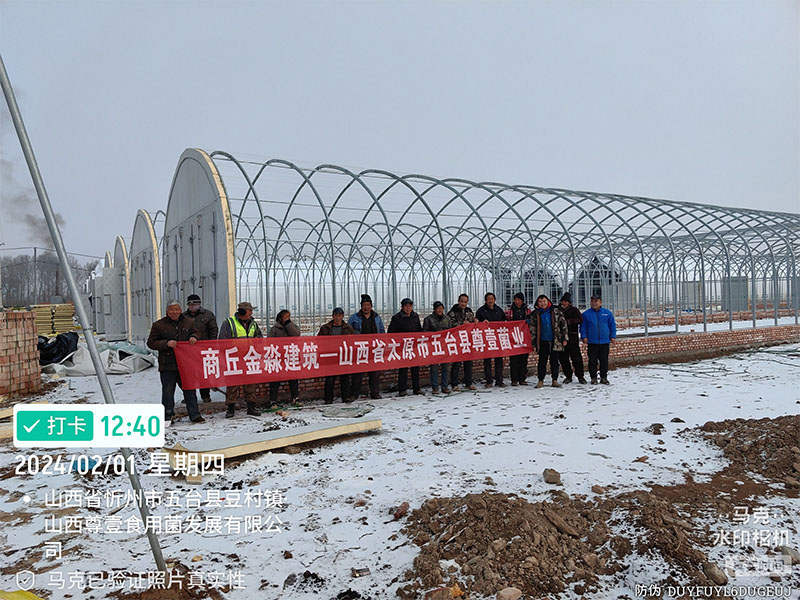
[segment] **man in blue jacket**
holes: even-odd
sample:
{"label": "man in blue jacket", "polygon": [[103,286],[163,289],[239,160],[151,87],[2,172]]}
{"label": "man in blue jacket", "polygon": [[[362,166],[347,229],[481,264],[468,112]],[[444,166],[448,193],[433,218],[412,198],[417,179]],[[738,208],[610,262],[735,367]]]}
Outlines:
{"label": "man in blue jacket", "polygon": [[[385,333],[384,325],[380,316],[374,311],[371,297],[367,294],[361,294],[361,309],[350,317],[348,323],[354,330],[356,334],[367,334],[372,335]],[[370,395],[372,399],[381,399],[380,386],[380,371],[369,371],[368,376],[370,391]],[[351,387],[352,397],[356,399],[361,395],[362,382],[364,373],[354,373],[352,377]]]}
{"label": "man in blue jacket", "polygon": [[607,378],[608,368],[608,360],[610,344],[614,342],[616,337],[616,326],[614,317],[612,312],[602,307],[602,300],[599,295],[592,295],[590,302],[591,308],[583,312],[583,319],[580,326],[580,335],[584,343],[588,344],[588,368],[592,384],[597,384],[597,369],[599,360],[600,378],[600,384],[610,384]]}

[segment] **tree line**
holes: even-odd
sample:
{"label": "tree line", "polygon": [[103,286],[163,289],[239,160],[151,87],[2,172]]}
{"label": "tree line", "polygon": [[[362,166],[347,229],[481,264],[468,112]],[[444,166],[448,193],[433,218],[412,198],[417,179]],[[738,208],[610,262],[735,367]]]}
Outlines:
{"label": "tree line", "polygon": [[[80,300],[71,298],[61,265],[55,252],[48,250],[40,250],[32,255],[24,254],[13,256],[0,256],[0,297],[2,305],[10,307],[49,303],[60,298],[66,303]],[[91,260],[82,263],[77,257],[69,255],[68,260],[79,289],[83,289],[84,285],[98,264],[99,260]]]}

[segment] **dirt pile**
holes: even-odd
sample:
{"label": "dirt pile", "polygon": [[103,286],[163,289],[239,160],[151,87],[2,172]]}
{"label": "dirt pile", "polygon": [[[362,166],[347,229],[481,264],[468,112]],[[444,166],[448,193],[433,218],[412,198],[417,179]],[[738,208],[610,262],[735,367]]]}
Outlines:
{"label": "dirt pile", "polygon": [[730,473],[753,474],[772,482],[786,483],[786,477],[796,480],[800,477],[800,416],[794,415],[768,419],[737,419],[718,422],[709,422],[700,427],[703,434],[709,441],[720,447],[730,464],[725,470]]}
{"label": "dirt pile", "polygon": [[[612,574],[624,568],[610,546],[600,550],[612,537],[605,523],[611,515],[596,504],[576,499],[569,499],[566,494],[555,492],[553,501],[531,503],[513,495],[485,492],[458,498],[431,498],[411,514],[405,532],[422,550],[414,562],[414,572],[406,575],[417,580],[397,590],[398,595],[405,598],[417,598],[421,591],[441,585],[459,584],[460,588],[491,596],[503,587],[515,587],[533,597],[560,592],[573,583],[578,585],[578,594],[593,587],[599,574]],[[452,561],[444,570],[439,561]]]}
{"label": "dirt pile", "polygon": [[[552,492],[552,500],[532,503],[512,494],[485,492],[462,497],[429,499],[410,514],[404,533],[421,548],[412,569],[405,574],[406,584],[395,591],[402,598],[420,598],[427,589],[457,584],[468,593],[492,597],[504,587],[517,587],[528,597],[541,597],[571,589],[578,594],[597,592],[599,576],[609,575],[616,581],[637,557],[658,553],[666,562],[661,581],[647,582],[656,584],[725,585],[728,576],[707,557],[715,533],[705,524],[709,517],[724,521],[732,518],[735,506],[758,506],[758,499],[774,496],[798,497],[798,491],[791,482],[800,476],[800,415],[773,419],[749,420],[741,419],[706,423],[698,432],[722,449],[730,464],[707,480],[699,483],[687,471],[684,483],[608,496],[602,493],[590,499],[580,495],[571,497],[562,491]],[[785,490],[768,486],[776,482],[785,483]],[[612,533],[623,531],[632,532],[623,536]],[[697,435],[697,429],[682,432]],[[738,548],[741,553],[754,549]]]}

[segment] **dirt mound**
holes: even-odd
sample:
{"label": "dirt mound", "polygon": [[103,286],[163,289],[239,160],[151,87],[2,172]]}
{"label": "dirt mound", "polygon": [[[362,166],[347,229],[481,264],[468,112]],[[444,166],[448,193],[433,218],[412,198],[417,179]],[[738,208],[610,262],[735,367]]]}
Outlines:
{"label": "dirt mound", "polygon": [[[441,585],[459,584],[462,589],[468,589],[484,595],[494,595],[500,588],[516,587],[532,597],[561,592],[573,582],[584,588],[594,586],[599,574],[612,574],[624,568],[610,549],[599,550],[611,537],[605,523],[611,516],[595,504],[557,494],[553,501],[531,503],[513,495],[485,492],[458,498],[436,498],[428,500],[411,514],[405,532],[422,549],[414,562],[415,572],[406,575],[418,579],[397,591],[403,598],[417,598],[420,591]],[[449,568],[443,569],[439,561],[452,561]]]}
{"label": "dirt mound", "polygon": [[800,466],[800,415],[778,417],[774,419],[738,419],[706,423],[700,428],[704,436],[710,441],[721,448],[730,465],[726,470],[732,473],[751,473],[762,477],[771,482],[785,482],[786,477],[799,478],[800,474],[794,465]]}
{"label": "dirt mound", "polygon": [[[404,579],[410,582],[396,590],[401,598],[416,598],[432,587],[459,585],[461,589],[483,596],[493,596],[504,587],[517,587],[528,597],[542,597],[572,588],[577,595],[597,591],[599,576],[623,572],[637,555],[661,555],[668,568],[663,580],[654,584],[722,585],[727,582],[726,574],[709,560],[707,550],[713,545],[710,527],[697,523],[711,517],[729,521],[736,506],[758,506],[758,499],[774,496],[798,497],[798,490],[788,483],[800,475],[800,415],[772,419],[708,422],[700,429],[701,435],[722,448],[730,465],[700,484],[687,472],[684,483],[628,492],[612,496],[569,496],[562,491],[552,492],[553,500],[533,503],[514,495],[486,492],[454,498],[432,498],[410,514],[404,532],[421,550]],[[769,486],[771,482],[785,482],[786,490]],[[624,529],[630,532],[626,537],[612,533]],[[763,477],[767,481],[754,481],[750,473]]]}

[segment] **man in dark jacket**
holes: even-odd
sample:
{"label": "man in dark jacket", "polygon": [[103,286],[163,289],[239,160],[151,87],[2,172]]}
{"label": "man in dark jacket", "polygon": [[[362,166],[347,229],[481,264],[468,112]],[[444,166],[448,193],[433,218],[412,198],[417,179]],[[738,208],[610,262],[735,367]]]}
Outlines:
{"label": "man in dark jacket", "polygon": [[[347,374],[326,376],[324,384],[324,400],[325,404],[332,404],[334,396],[336,378],[339,377],[342,400],[345,403],[351,403],[353,399],[350,394],[350,386],[351,376]],[[355,331],[348,323],[344,321],[344,312],[342,308],[336,306],[332,313],[332,320],[322,325],[318,333],[319,336],[328,335],[354,335]]]}
{"label": "man in dark jacket", "polygon": [[[262,338],[263,336],[253,316],[254,308],[250,302],[240,302],[236,314],[223,322],[219,329],[218,339],[253,338]],[[236,401],[240,395],[244,396],[248,415],[258,416],[260,414],[256,407],[258,402],[257,393],[257,384],[246,384],[235,386],[227,386],[226,393],[227,410],[226,419],[235,416],[235,407]]]}
{"label": "man in dark jacket", "polygon": [[[475,314],[468,305],[469,299],[468,295],[462,293],[458,299],[458,303],[453,306],[447,315],[450,321],[450,328],[457,327],[466,323],[475,323]],[[465,389],[472,390],[476,389],[473,383],[472,374],[472,361],[456,362],[452,364],[450,376],[451,390],[458,391],[459,371],[463,365],[464,377],[463,382]]]}
{"label": "man in dark jacket", "polygon": [[[392,317],[387,333],[398,333],[417,332],[422,331],[419,315],[413,311],[413,301],[408,298],[404,298],[401,302],[401,310]],[[403,367],[398,370],[398,382],[399,396],[405,396],[408,382],[408,367]],[[410,367],[412,382],[412,389],[414,394],[421,394],[420,377],[420,366]]]}
{"label": "man in dark jacket", "polygon": [[199,335],[191,318],[183,315],[180,303],[172,300],[167,307],[167,313],[165,317],[153,323],[147,342],[147,346],[152,349],[158,351],[158,361],[160,377],[162,388],[162,404],[165,410],[165,421],[170,422],[175,421],[174,410],[174,396],[176,385],[181,387],[189,416],[193,423],[200,423],[205,421],[200,414],[197,401],[196,390],[183,389],[181,382],[174,350],[179,341],[189,341],[192,345],[198,341]]}
{"label": "man in dark jacket", "polygon": [[[184,316],[192,318],[199,335],[198,340],[215,340],[218,336],[218,328],[215,315],[212,311],[203,308],[200,296],[196,294],[190,294],[187,299],[187,309]],[[199,390],[202,401],[207,403],[211,401],[209,388]]]}
{"label": "man in dark jacket", "polygon": [[[523,385],[528,385],[526,380],[528,368],[528,363],[529,353],[521,354],[509,356],[511,383],[512,386]],[[521,293],[516,293],[513,298],[512,305],[506,313],[507,319],[511,321],[528,321],[531,311],[525,303],[524,295]]]}
{"label": "man in dark jacket", "polygon": [[[291,311],[283,309],[276,316],[275,323],[268,333],[268,337],[297,337],[301,335],[300,329],[291,320]],[[293,379],[288,381],[291,397],[291,402],[294,403],[299,400],[299,380]],[[281,382],[274,381],[270,383],[270,405],[276,405]]]}
{"label": "man in dark jacket", "polygon": [[[356,334],[367,334],[372,335],[385,333],[384,325],[380,316],[374,311],[371,297],[367,294],[361,295],[361,307],[359,311],[351,316],[348,323],[354,330]],[[380,371],[369,371],[368,376],[370,391],[370,397],[373,399],[380,399]],[[351,389],[353,398],[358,398],[361,394],[361,389],[364,373],[356,373],[352,375],[351,384]]]}
{"label": "man in dark jacket", "polygon": [[[444,306],[442,302],[436,301],[433,305],[433,313],[426,317],[423,323],[423,331],[432,332],[439,332],[450,328],[450,320],[448,316],[444,314]],[[430,378],[433,394],[439,394],[439,376],[441,372],[441,391],[444,395],[449,393],[448,382],[448,376],[450,368],[450,363],[430,364]]]}
{"label": "man in dark jacket", "polygon": [[588,383],[584,377],[584,369],[582,356],[580,346],[579,331],[582,320],[582,315],[579,309],[571,304],[571,294],[568,292],[563,294],[560,300],[560,305],[568,327],[568,342],[564,349],[559,353],[559,361],[565,376],[563,383],[572,383],[573,367],[574,373],[578,380],[582,385]]}
{"label": "man in dark jacket", "polygon": [[541,294],[537,299],[535,308],[529,319],[533,345],[539,356],[537,367],[538,380],[536,388],[542,388],[546,374],[548,359],[549,361],[553,387],[562,387],[558,380],[559,361],[558,355],[566,344],[568,339],[568,330],[566,321],[560,309],[552,304],[547,295]]}
{"label": "man in dark jacket", "polygon": [[[489,292],[485,294],[485,304],[476,311],[476,321],[481,322],[507,321],[506,315],[502,308],[496,305],[496,298],[493,292]],[[503,380],[503,357],[497,357],[493,359],[484,359],[483,363],[486,382],[486,387],[491,388],[495,383],[497,387],[505,387]],[[492,363],[494,363],[494,379],[492,375]]]}

